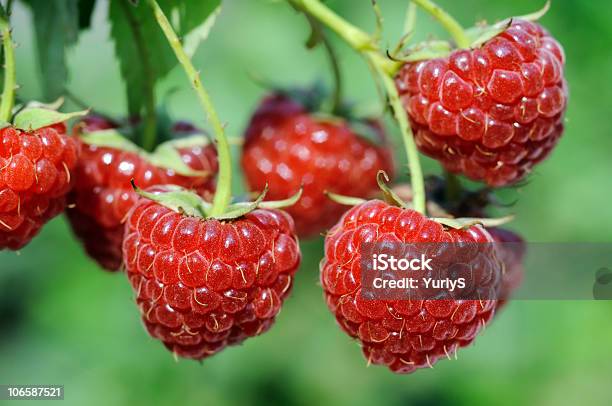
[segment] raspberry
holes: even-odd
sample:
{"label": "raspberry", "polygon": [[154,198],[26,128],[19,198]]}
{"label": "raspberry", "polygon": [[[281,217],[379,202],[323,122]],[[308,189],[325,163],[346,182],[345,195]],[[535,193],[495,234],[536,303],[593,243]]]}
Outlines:
{"label": "raspberry", "polygon": [[[472,343],[477,335],[491,319],[495,312],[497,300],[397,300],[365,299],[362,295],[360,245],[365,242],[388,243],[446,242],[463,243],[490,243],[494,241],[482,226],[472,226],[467,230],[446,229],[440,224],[423,216],[414,210],[395,207],[378,200],[372,200],[351,208],[331,230],[325,241],[325,257],[321,263],[320,277],[328,306],[345,332],[360,342],[364,354],[370,363],[385,365],[395,373],[410,373],[420,368],[431,366],[441,357],[448,357],[457,350]],[[490,264],[500,264],[493,249],[484,253]],[[493,265],[497,275],[501,274],[501,267]]]}
{"label": "raspberry", "polygon": [[[82,143],[82,157],[76,169],[75,175],[76,183],[70,198],[75,207],[67,212],[73,231],[83,243],[87,253],[105,269],[111,271],[119,270],[122,263],[121,248],[123,236],[123,222],[129,210],[138,198],[129,181],[133,178],[136,184],[144,188],[162,184],[174,184],[195,190],[203,196],[207,196],[214,191],[214,176],[218,168],[215,147],[211,144],[178,149],[184,163],[194,170],[208,172],[211,176],[203,177],[182,176],[170,169],[158,168],[136,153]],[[86,121],[78,128],[90,130]],[[100,129],[100,121],[96,120],[93,130]]]}
{"label": "raspberry", "polygon": [[520,285],[522,281],[524,272],[523,263],[527,248],[525,242],[521,236],[509,230],[498,228],[487,228],[487,230],[497,244],[500,251],[500,259],[504,265],[504,270],[497,309],[498,311],[507,304],[513,293]]}
{"label": "raspberry", "polygon": [[65,205],[65,196],[72,187],[72,172],[76,166],[79,153],[79,147],[75,140],[66,135],[66,128],[62,123],[32,131],[22,131],[11,126],[0,129],[0,249],[9,249],[16,250],[25,246],[40,230],[43,225],[62,211]]}
{"label": "raspberry", "polygon": [[[269,188],[267,200],[280,200],[293,196],[303,184],[303,194],[297,204],[285,210],[293,216],[299,236],[307,237],[314,236],[332,226],[347,208],[330,200],[324,195],[325,191],[360,197],[369,197],[377,192],[376,174],[379,169],[384,169],[388,174],[393,174],[392,153],[388,148],[379,147],[356,134],[344,120],[319,118],[307,112],[302,106],[282,95],[275,94],[265,99],[255,113],[245,133],[245,142],[241,163],[250,191],[262,191],[267,183]],[[383,138],[382,128],[378,122],[365,123],[379,138]]]}
{"label": "raspberry", "polygon": [[269,330],[291,289],[294,274],[299,266],[300,254],[292,218],[280,210],[257,209],[237,219],[220,221],[186,216],[145,198],[141,198],[128,216],[123,247],[125,265],[146,328],[151,336],[163,342],[168,349],[178,356],[199,360],[215,354],[229,345],[235,345]]}
{"label": "raspberry", "polygon": [[455,50],[449,57],[405,64],[396,77],[396,85],[409,116],[418,147],[425,154],[439,161],[449,172],[461,174],[495,187],[508,185],[523,179],[535,165],[547,157],[563,133],[563,119],[567,104],[568,93],[564,75],[565,56],[561,45],[538,24],[515,19],[506,30],[485,43],[481,48]]}

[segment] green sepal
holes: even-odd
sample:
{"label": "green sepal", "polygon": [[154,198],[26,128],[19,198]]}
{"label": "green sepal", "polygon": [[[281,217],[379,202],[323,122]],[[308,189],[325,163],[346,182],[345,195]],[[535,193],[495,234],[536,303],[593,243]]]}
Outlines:
{"label": "green sepal", "polygon": [[86,132],[79,136],[82,142],[92,145],[136,153],[145,160],[158,167],[175,171],[179,175],[191,177],[205,177],[211,175],[209,172],[194,170],[185,164],[176,148],[183,148],[187,147],[200,146],[204,147],[210,144],[210,140],[205,135],[195,135],[176,140],[168,141],[159,145],[151,154],[147,152],[126,138],[118,131],[113,129],[90,132]]}
{"label": "green sepal", "polygon": [[88,145],[110,148],[140,154],[145,152],[142,149],[122,135],[120,132],[114,129],[107,129],[105,130],[99,130],[91,132],[84,132],[80,134],[78,138],[84,143]]}
{"label": "green sepal", "polygon": [[405,50],[399,58],[396,58],[402,62],[416,62],[424,60],[428,60],[438,58],[444,58],[450,55],[452,51],[452,45],[447,41],[433,40],[420,43]]}
{"label": "green sepal", "polygon": [[3,129],[11,126],[11,123],[4,121],[0,121],[0,129]]}
{"label": "green sepal", "polygon": [[550,7],[550,0],[547,0],[544,6],[539,10],[529,14],[507,18],[492,25],[475,26],[466,30],[466,33],[471,40],[470,48],[479,48],[488,41],[505,31],[512,23],[513,20],[537,21],[547,13]]}
{"label": "green sepal", "polygon": [[191,168],[183,161],[180,154],[176,148],[199,146],[206,147],[210,142],[206,136],[196,135],[177,140],[168,141],[161,144],[151,153],[147,154],[147,160],[156,166],[173,170],[180,175],[192,177],[203,177],[211,175],[208,171],[198,171]]}
{"label": "green sepal", "polygon": [[176,212],[189,216],[205,219],[216,219],[220,221],[231,220],[239,218],[259,208],[268,209],[280,209],[295,204],[301,196],[302,192],[302,188],[294,195],[287,199],[276,201],[263,201],[268,191],[267,185],[257,199],[251,202],[239,202],[231,204],[223,214],[211,216],[212,204],[202,199],[198,194],[175,185],[162,185],[167,191],[152,193],[143,191],[137,187],[132,179],[132,185],[134,189],[139,195],[156,202]]}
{"label": "green sepal", "polygon": [[30,101],[26,103],[24,107],[26,108],[24,109],[37,108],[42,108],[52,110],[59,110],[63,105],[65,101],[63,97],[59,97],[54,101],[47,103],[36,101]]}
{"label": "green sepal", "polygon": [[377,183],[382,192],[384,201],[391,205],[397,206],[402,208],[406,208],[409,206],[385,183],[390,181],[390,179],[385,171],[379,170],[377,174]]}
{"label": "green sepal", "polygon": [[38,129],[67,121],[73,118],[83,116],[88,114],[88,110],[70,113],[63,113],[49,109],[37,107],[27,108],[21,111],[15,116],[13,125],[17,128],[28,131],[32,131]]}
{"label": "green sepal", "polygon": [[258,208],[269,209],[280,209],[292,206],[296,204],[302,196],[303,192],[303,187],[299,187],[301,188],[292,196],[286,199],[274,201],[263,201],[259,203]]}
{"label": "green sepal", "polygon": [[336,203],[343,205],[350,206],[355,206],[367,202],[367,200],[362,198],[342,195],[327,191],[323,193],[331,200]]}
{"label": "green sepal", "polygon": [[204,201],[200,196],[195,193],[173,185],[162,185],[169,190],[163,192],[155,193],[146,192],[138,188],[133,179],[131,182],[135,192],[143,197],[156,202],[178,213],[193,217],[207,218],[212,206],[212,205]]}
{"label": "green sepal", "polygon": [[447,227],[455,229],[467,229],[473,226],[477,225],[481,225],[485,227],[496,227],[507,223],[513,220],[515,216],[507,216],[499,218],[429,218]]}
{"label": "green sepal", "polygon": [[227,211],[220,215],[214,217],[215,219],[222,220],[230,220],[238,218],[243,216],[257,209],[262,202],[266,195],[268,191],[268,185],[266,184],[265,188],[255,201],[251,202],[242,202],[233,204],[228,207]]}

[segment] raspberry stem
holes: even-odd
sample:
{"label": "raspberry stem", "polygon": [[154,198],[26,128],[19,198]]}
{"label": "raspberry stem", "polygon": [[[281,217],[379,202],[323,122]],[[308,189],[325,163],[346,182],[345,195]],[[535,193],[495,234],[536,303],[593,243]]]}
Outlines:
{"label": "raspberry stem", "polygon": [[471,42],[464,29],[453,17],[436,4],[430,0],[411,0],[437,20],[453,38],[459,48],[469,48],[471,43]]}
{"label": "raspberry stem", "polygon": [[212,217],[218,216],[224,213],[227,209],[231,200],[231,155],[229,145],[221,122],[210,98],[202,83],[198,72],[189,57],[186,53],[178,37],[164,13],[156,0],[147,0],[152,8],[158,24],[164,33],[179,62],[183,68],[195,91],[207,117],[213,128],[219,161],[219,178],[217,188],[214,196],[212,208],[209,214]]}
{"label": "raspberry stem", "polygon": [[418,153],[412,132],[410,128],[407,115],[392,78],[402,64],[391,60],[381,54],[374,38],[348,22],[334,12],[318,0],[287,0],[294,6],[317,19],[334,31],[348,44],[356,51],[362,55],[373,69],[386,91],[393,114],[400,128],[407,156],[411,179],[414,206],[415,210],[425,214],[426,204],[424,181]]}
{"label": "raspberry stem", "polygon": [[334,88],[332,94],[329,111],[333,114],[338,111],[342,103],[342,86],[343,88],[341,70],[337,53],[331,42],[318,21],[314,20],[311,16],[307,15],[308,18],[311,22],[312,28],[317,31],[317,33],[320,37],[322,45],[325,49],[330,65],[332,71],[334,83]]}
{"label": "raspberry stem", "polygon": [[0,4],[0,30],[2,37],[2,43],[4,54],[4,68],[5,70],[3,92],[1,97],[0,110],[0,120],[6,122],[10,121],[14,104],[16,83],[16,68],[15,63],[14,48],[11,36],[11,30],[9,21],[9,17],[4,8]]}
{"label": "raspberry stem", "polygon": [[150,54],[139,24],[132,11],[132,6],[128,0],[120,0],[119,2],[127,20],[128,20],[135,47],[140,57],[142,68],[142,73],[144,77],[143,84],[143,93],[145,102],[144,106],[145,112],[144,125],[144,129],[142,134],[141,145],[146,151],[151,151],[156,147],[157,129],[157,119],[153,70],[151,64]]}

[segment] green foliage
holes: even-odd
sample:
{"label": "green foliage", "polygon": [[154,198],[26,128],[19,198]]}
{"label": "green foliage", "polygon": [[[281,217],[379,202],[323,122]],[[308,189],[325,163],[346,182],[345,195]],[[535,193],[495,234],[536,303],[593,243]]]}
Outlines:
{"label": "green foliage", "polygon": [[68,77],[68,71],[66,65],[66,52],[68,48],[76,43],[80,25],[79,10],[86,12],[87,8],[84,9],[80,7],[78,0],[22,0],[30,6],[35,23],[34,27],[36,35],[38,59],[43,87],[44,97],[47,101],[56,99],[64,93],[64,87]]}
{"label": "green foliage", "polygon": [[[110,2],[109,16],[111,23],[111,34],[115,44],[115,52],[120,64],[122,74],[126,87],[129,113],[133,116],[139,114],[145,102],[146,97],[150,97],[156,83],[165,76],[177,65],[177,61],[156,22],[151,9],[145,1],[141,1],[135,6],[128,0],[115,0]],[[178,2],[170,0],[163,0],[158,3],[169,17],[180,37],[185,37],[205,25],[208,17],[220,6],[221,0],[190,0]],[[195,48],[197,44],[190,45]]]}

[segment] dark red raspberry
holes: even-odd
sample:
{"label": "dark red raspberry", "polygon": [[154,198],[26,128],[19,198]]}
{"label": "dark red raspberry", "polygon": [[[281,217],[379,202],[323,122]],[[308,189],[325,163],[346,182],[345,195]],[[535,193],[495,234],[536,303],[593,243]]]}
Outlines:
{"label": "dark red raspberry", "polygon": [[[269,189],[266,199],[279,200],[293,196],[303,184],[303,195],[297,204],[286,209],[294,218],[299,236],[307,237],[313,236],[326,230],[337,221],[346,208],[323,195],[325,191],[360,197],[369,197],[378,192],[376,177],[378,170],[382,169],[393,175],[392,153],[389,149],[377,146],[356,134],[346,121],[339,119],[323,119],[307,112],[302,106],[282,95],[272,95],[264,100],[253,116],[245,134],[245,142],[241,163],[250,191],[262,191],[267,182]],[[384,138],[381,125],[374,121],[367,124],[380,139]]]}
{"label": "dark red raspberry", "polygon": [[510,300],[513,293],[520,286],[523,279],[524,269],[523,264],[527,249],[526,243],[521,236],[509,230],[498,228],[487,228],[487,230],[493,238],[500,253],[499,258],[504,265],[504,269],[497,310],[498,311]]}
{"label": "dark red raspberry", "polygon": [[[347,211],[325,240],[325,257],[322,262],[320,277],[328,306],[345,332],[360,341],[364,355],[371,363],[383,365],[398,373],[409,373],[424,367],[431,367],[440,357],[448,357],[462,347],[469,345],[494,315],[497,300],[367,300],[362,295],[360,246],[365,242],[378,243],[492,243],[493,239],[482,226],[473,226],[466,230],[448,229],[413,210],[391,206],[379,200],[372,200],[354,207]],[[487,262],[493,265],[497,274],[501,274],[501,268],[492,245],[486,244],[483,248]]]}
{"label": "dark red raspberry", "polygon": [[130,281],[134,289],[145,326],[150,334],[178,356],[199,360],[215,354],[227,346],[238,344],[269,329],[291,289],[294,274],[299,266],[300,254],[291,217],[279,210],[257,209],[237,219],[222,221],[185,216],[143,197],[134,207],[127,221],[123,249],[125,264]]}
{"label": "dark red raspberry", "polygon": [[448,57],[406,64],[397,75],[396,84],[408,113],[419,150],[438,160],[450,172],[463,174],[471,179],[483,181],[492,186],[502,186],[514,183],[525,177],[535,165],[547,157],[563,133],[563,119],[568,97],[564,74],[565,55],[561,45],[538,24],[515,19],[506,30],[485,43],[482,47],[471,50],[456,50]]}
{"label": "dark red raspberry", "polygon": [[[205,197],[214,191],[214,177],[218,169],[216,150],[212,144],[178,149],[184,163],[194,170],[207,172],[210,176],[181,176],[172,170],[156,167],[136,153],[89,145],[83,143],[81,159],[75,173],[76,184],[69,200],[76,206],[66,212],[75,233],[83,243],[88,254],[107,270],[115,271],[120,269],[122,262],[121,250],[123,235],[123,221],[137,198],[130,183],[132,178],[139,187],[147,188],[154,185],[173,184],[192,189]],[[100,128],[97,121],[94,130]]]}
{"label": "dark red raspberry", "polygon": [[70,137],[66,136],[66,128],[62,123],[32,131],[22,131],[11,126],[0,129],[0,249],[19,249],[26,245],[39,231],[46,222],[60,213],[65,205],[65,196],[72,187],[72,172],[76,166],[79,154],[79,145]]}

